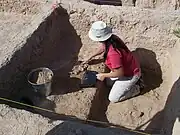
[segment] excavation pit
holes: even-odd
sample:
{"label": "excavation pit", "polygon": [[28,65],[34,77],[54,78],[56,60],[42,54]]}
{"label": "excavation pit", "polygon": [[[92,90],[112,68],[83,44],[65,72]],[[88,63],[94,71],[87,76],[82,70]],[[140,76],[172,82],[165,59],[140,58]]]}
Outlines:
{"label": "excavation pit", "polygon": [[[166,121],[164,117],[168,104],[166,101],[177,76],[173,75],[178,73],[178,60],[174,59],[179,55],[175,53],[178,49],[178,41],[176,37],[169,32],[172,27],[175,28],[178,24],[179,12],[169,13],[165,14],[160,12],[135,8],[121,7],[116,7],[112,10],[110,6],[98,6],[87,2],[83,2],[84,8],[81,3],[76,2],[73,7],[69,8],[69,6],[65,1],[63,5],[54,10],[49,13],[41,20],[37,17],[39,22],[28,27],[28,31],[32,26],[33,32],[24,38],[23,42],[19,43],[17,37],[11,40],[19,45],[13,47],[17,49],[8,60],[1,68],[0,73],[1,79],[2,95],[12,99],[20,100],[23,99],[31,99],[32,101],[22,100],[24,102],[48,109],[67,116],[74,116],[82,120],[90,119],[112,123],[133,129],[142,130],[153,133],[159,133],[165,126],[169,124],[171,120]],[[139,96],[133,98],[116,104],[108,102],[108,94],[109,90],[102,85],[104,84],[99,84],[97,88],[91,88],[81,89],[79,86],[82,73],[75,75],[70,74],[78,62],[90,55],[93,51],[97,49],[98,45],[89,39],[87,34],[91,23],[97,20],[103,20],[113,27],[115,33],[120,36],[130,49],[134,52],[141,64],[142,68],[142,72],[146,87]],[[30,71],[39,67],[47,67],[54,72],[51,95],[46,99],[33,101],[37,95],[29,89],[27,82],[27,76]],[[104,72],[104,66],[101,61],[95,60],[87,69],[100,72]],[[53,108],[49,106],[54,102]],[[20,22],[17,28],[21,28]],[[159,124],[163,119],[164,123]],[[40,114],[44,115],[41,110]],[[172,117],[173,121],[176,117]],[[7,29],[8,33],[11,30]],[[171,113],[168,113],[169,118]],[[8,88],[8,94],[6,94]],[[171,131],[171,129],[165,129]],[[22,27],[23,29],[27,27]]]}

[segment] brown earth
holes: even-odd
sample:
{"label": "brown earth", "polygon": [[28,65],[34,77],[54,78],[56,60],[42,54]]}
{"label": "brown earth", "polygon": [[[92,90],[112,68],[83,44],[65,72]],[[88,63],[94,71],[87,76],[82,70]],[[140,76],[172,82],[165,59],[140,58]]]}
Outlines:
{"label": "brown earth", "polygon": [[[108,135],[122,135],[120,134],[127,135],[134,135],[135,133],[130,133],[129,131],[123,129],[107,128],[99,128],[85,124],[82,124],[77,122],[59,121],[61,120],[56,121],[52,121],[37,114],[34,114],[26,111],[8,107],[7,105],[0,105],[0,134],[3,135],[20,135],[18,134],[27,135],[95,135],[99,134]],[[137,135],[141,135],[137,133],[135,134]]]}
{"label": "brown earth", "polygon": [[[1,96],[45,108],[66,116],[74,116],[79,119],[90,119],[107,122],[123,126],[127,128],[139,130],[144,130],[151,133],[160,133],[170,135],[173,131],[173,127],[179,117],[178,93],[179,79],[178,80],[179,68],[178,60],[179,52],[179,39],[172,34],[172,30],[177,28],[180,24],[178,1],[160,1],[156,3],[149,1],[122,1],[122,7],[117,7],[91,4],[80,0],[61,1],[60,7],[53,11],[51,10],[52,2],[34,0],[32,1],[12,1],[0,1],[1,10],[0,15],[0,34],[1,46],[0,61],[1,65],[0,74],[0,80]],[[91,24],[97,20],[102,20],[112,26],[114,33],[120,36],[137,57],[141,64],[143,76],[146,86],[140,96],[115,104],[110,103],[107,99],[109,90],[101,84],[97,84],[97,88],[91,88],[81,89],[79,86],[81,76],[85,69],[94,70],[100,72],[104,72],[104,65],[101,60],[96,59],[92,61],[88,67],[80,67],[77,65],[93,52],[99,45],[93,42],[89,39],[87,34]],[[52,94],[49,98],[38,97],[31,87],[27,89],[27,75],[31,70],[40,67],[47,67],[54,71]],[[44,116],[52,118],[52,116],[41,111],[34,110],[27,108],[23,108],[35,113],[39,113]],[[7,104],[13,107],[22,108],[13,104]],[[135,7],[123,7],[126,6],[134,6],[135,3]],[[165,11],[166,7],[168,7],[169,11]],[[5,135],[8,131],[4,129]]]}

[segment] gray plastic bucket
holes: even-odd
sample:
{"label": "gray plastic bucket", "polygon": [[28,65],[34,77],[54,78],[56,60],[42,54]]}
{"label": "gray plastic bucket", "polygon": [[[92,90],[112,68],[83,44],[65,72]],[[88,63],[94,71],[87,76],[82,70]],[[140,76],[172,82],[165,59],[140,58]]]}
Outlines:
{"label": "gray plastic bucket", "polygon": [[[49,68],[41,67],[42,68],[38,68],[31,71],[28,75],[28,80],[29,84],[33,87],[34,91],[38,93],[43,96],[49,96],[52,91],[51,87],[52,81],[52,79],[54,75],[53,73]],[[43,73],[47,73],[52,76],[51,77],[48,81],[41,83],[37,83],[36,80],[37,82],[37,78],[40,72]]]}

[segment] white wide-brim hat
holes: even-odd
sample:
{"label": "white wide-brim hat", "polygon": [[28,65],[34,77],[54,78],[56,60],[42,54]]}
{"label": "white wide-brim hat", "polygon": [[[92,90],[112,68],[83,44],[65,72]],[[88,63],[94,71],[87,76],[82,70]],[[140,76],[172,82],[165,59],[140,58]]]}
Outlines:
{"label": "white wide-brim hat", "polygon": [[94,41],[105,41],[111,37],[112,35],[112,29],[106,25],[107,24],[101,21],[97,21],[93,23],[89,31],[89,38],[93,40]]}

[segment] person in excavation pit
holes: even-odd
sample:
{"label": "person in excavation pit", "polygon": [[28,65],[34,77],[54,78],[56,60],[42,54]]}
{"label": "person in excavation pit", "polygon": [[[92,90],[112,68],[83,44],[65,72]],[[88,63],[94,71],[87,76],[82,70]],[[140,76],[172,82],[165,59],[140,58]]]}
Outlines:
{"label": "person in excavation pit", "polygon": [[117,102],[133,97],[139,94],[140,94],[140,89],[142,89],[143,85],[141,77],[141,72],[140,65],[136,58],[134,57],[132,53],[121,39],[117,36],[112,33],[112,29],[106,25],[107,24],[101,21],[98,21],[93,23],[89,31],[89,38],[100,43],[99,48],[95,53],[86,60],[85,59],[84,63],[88,63],[92,58],[96,56],[104,53],[104,58],[106,66],[112,71],[108,73],[101,73],[97,74],[97,79],[101,81],[106,81],[107,86],[108,86],[112,87],[109,96],[109,100],[114,103]]}

